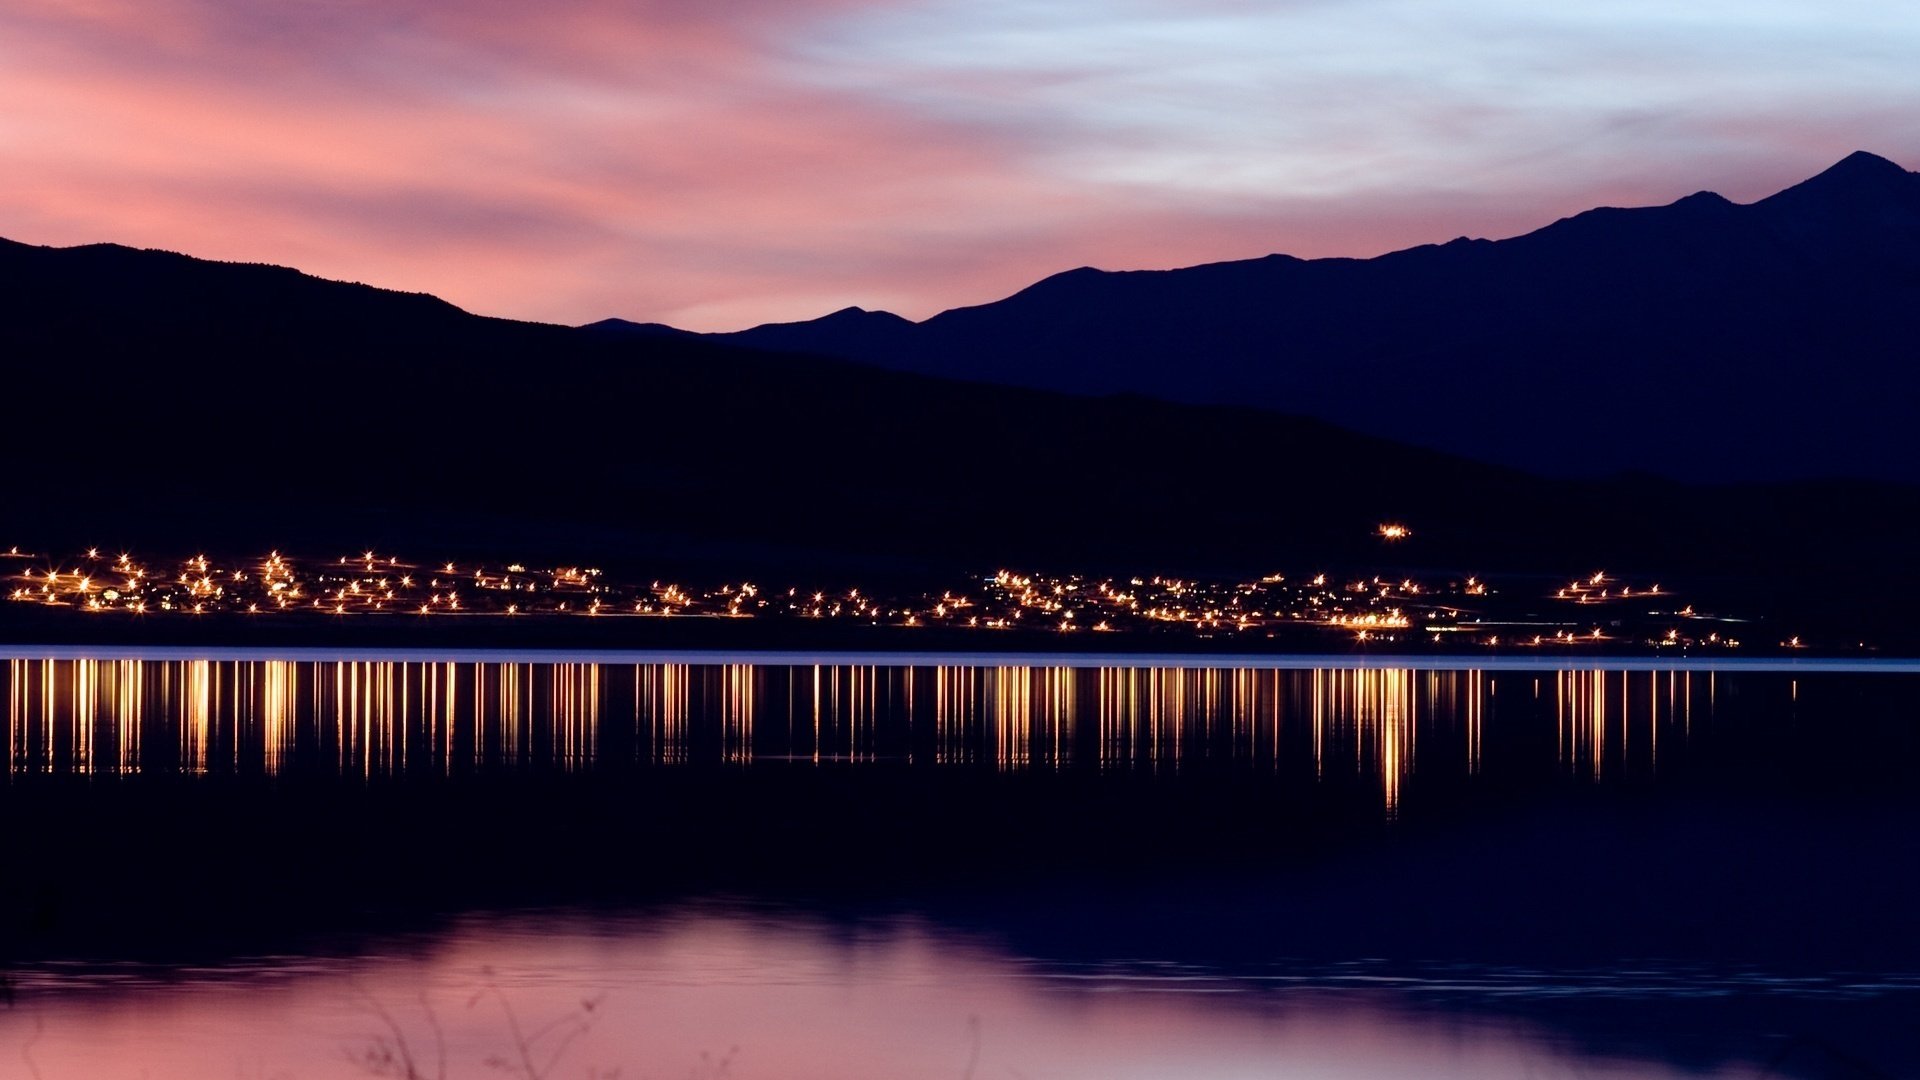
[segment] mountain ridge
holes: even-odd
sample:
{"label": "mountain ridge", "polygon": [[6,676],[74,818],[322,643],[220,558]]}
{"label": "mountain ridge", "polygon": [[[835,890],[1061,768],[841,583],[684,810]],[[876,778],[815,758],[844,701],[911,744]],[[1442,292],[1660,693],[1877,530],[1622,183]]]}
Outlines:
{"label": "mountain ridge", "polygon": [[[11,391],[9,423],[0,427],[0,457],[54,463],[55,482],[0,485],[0,522],[53,542],[280,546],[297,542],[405,544],[456,536],[528,537],[536,549],[580,545],[598,555],[735,551],[754,557],[884,565],[1029,557],[1130,557],[1162,550],[1192,561],[1237,563],[1258,551],[1309,550],[1337,532],[1362,535],[1392,496],[1346,499],[1319,478],[1302,479],[1344,505],[1272,542],[1256,539],[1291,514],[1235,510],[1198,442],[1241,456],[1286,447],[1331,449],[1386,489],[1416,490],[1448,479],[1479,491],[1531,486],[1521,476],[1340,431],[1321,422],[1254,413],[964,385],[833,361],[797,361],[672,332],[611,336],[470,314],[435,298],[316,278],[286,267],[208,261],[116,245],[55,248],[0,241],[0,373]],[[1006,517],[995,488],[1011,475],[1075,489],[1054,510],[1096,521],[1095,506],[1124,506],[1141,484],[1167,484],[1177,517],[1088,534],[1045,515]],[[1138,427],[1182,432],[1176,446],[1102,450],[1104,434]],[[981,440],[978,416],[1048,415],[1050,423]],[[1175,541],[1191,526],[1206,539]]]}
{"label": "mountain ridge", "polygon": [[[1741,581],[1736,607],[1805,611],[1819,624],[1904,626],[1920,588],[1905,536],[1884,523],[1920,519],[1920,488],[1874,481],[1698,487],[1646,475],[1560,481],[1246,405],[1178,405],[1131,393],[1090,396],[945,379],[672,334],[619,335],[476,316],[433,298],[329,281],[284,268],[214,262],[107,246],[67,250],[0,243],[0,376],[7,388],[0,458],[17,466],[0,491],[0,542],[79,550],[93,545],[223,551],[459,551],[518,560],[587,560],[659,574],[808,573],[847,583],[1019,565],[1079,572],[1266,573],[1413,566],[1550,575],[1604,568]],[[1872,568],[1877,590],[1866,599],[1832,585],[1832,566]],[[1376,531],[1383,521],[1407,522],[1415,538],[1388,549]]]}
{"label": "mountain ridge", "polygon": [[[755,348],[827,356],[942,377],[1081,393],[1127,392],[1194,404],[1250,404],[1482,460],[1571,476],[1643,471],[1691,481],[1740,481],[1837,476],[1920,481],[1920,463],[1893,434],[1920,422],[1920,376],[1909,361],[1920,334],[1920,175],[1863,150],[1774,195],[1741,205],[1704,190],[1657,207],[1597,207],[1514,237],[1421,245],[1366,259],[1301,259],[1279,254],[1166,270],[1106,271],[1083,267],[1050,275],[998,301],[950,309],[917,323],[873,311],[702,336]],[[1641,438],[1601,396],[1639,400]]]}

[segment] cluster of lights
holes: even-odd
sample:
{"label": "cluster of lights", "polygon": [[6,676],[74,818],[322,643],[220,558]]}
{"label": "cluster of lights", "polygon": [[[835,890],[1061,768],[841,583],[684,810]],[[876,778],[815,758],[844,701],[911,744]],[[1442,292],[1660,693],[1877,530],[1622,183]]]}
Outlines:
{"label": "cluster of lights", "polygon": [[[264,616],[299,612],[332,616],[505,617],[704,617],[850,621],[883,626],[1106,633],[1180,633],[1203,637],[1266,637],[1314,630],[1360,642],[1420,641],[1540,648],[1631,642],[1662,648],[1740,646],[1721,625],[1738,621],[1700,614],[1658,583],[1638,585],[1595,572],[1556,589],[1544,600],[1548,612],[1518,611],[1477,576],[1432,579],[1269,575],[1250,581],[1201,581],[1175,576],[1094,577],[1000,570],[960,588],[887,595],[859,588],[766,588],[744,580],[701,588],[668,581],[615,580],[599,568],[568,566],[545,568],[457,561],[421,565],[373,550],[322,560],[298,560],[276,550],[256,559],[226,560],[199,554],[183,560],[154,561],[92,549],[62,563],[15,549],[0,554],[11,602],[104,613]],[[1380,535],[1391,540],[1409,535],[1404,526],[1381,526]]]}
{"label": "cluster of lights", "polygon": [[[1697,612],[1693,604],[1680,602],[1658,582],[1635,584],[1599,570],[1556,589],[1551,598],[1557,605],[1571,605],[1582,608],[1601,607],[1613,609],[1603,618],[1597,614],[1589,621],[1606,623],[1581,632],[1573,629],[1557,629],[1552,633],[1515,637],[1511,644],[1534,647],[1550,647],[1622,640],[1636,641],[1660,649],[1716,648],[1737,649],[1743,644],[1737,636],[1718,627],[1732,627],[1746,620]],[[1798,636],[1780,644],[1785,648],[1801,648]]]}
{"label": "cluster of lights", "polygon": [[[95,548],[66,563],[52,563],[14,547],[1,558],[24,565],[6,574],[13,584],[7,595],[10,601],[99,612],[218,614],[233,613],[318,612],[339,615],[405,613],[430,614],[510,614],[525,610],[598,612],[605,603],[600,570],[571,567],[531,572],[518,563],[502,568],[452,563],[426,567],[372,551],[320,561],[296,560],[276,550],[258,559],[225,561],[203,554],[176,561],[151,561],[126,553],[111,556]],[[639,600],[639,608],[672,607],[673,599]]]}
{"label": "cluster of lights", "polygon": [[900,626],[948,625],[993,630],[1032,628],[1110,632],[1125,629],[1186,629],[1208,634],[1269,630],[1278,625],[1327,627],[1371,639],[1410,629],[1415,617],[1455,621],[1462,613],[1447,600],[1486,595],[1478,579],[1431,583],[1373,577],[1333,584],[1324,573],[1296,583],[1277,573],[1252,582],[1202,582],[1176,577],[1095,578],[999,572],[967,588],[888,596],[857,588],[827,590],[795,586],[771,591],[747,581],[703,588],[656,580],[644,583],[612,581],[601,569],[572,566],[531,570],[520,562],[499,566],[457,561],[423,565],[372,550],[325,560],[297,560],[276,550],[260,558],[231,561],[200,554],[178,561],[155,561],[93,550],[60,564],[13,548],[6,557],[19,564],[8,598],[15,602],[100,612],[216,614],[302,612],[333,615],[514,616],[540,615],[766,617],[853,621]]}
{"label": "cluster of lights", "polygon": [[1295,582],[1280,573],[1245,582],[1207,582],[1172,576],[1113,578],[1024,574],[1003,570],[984,583],[983,604],[998,616],[979,623],[996,627],[1017,623],[1054,627],[1061,631],[1183,628],[1201,634],[1271,633],[1282,627],[1320,627],[1348,633],[1361,640],[1393,640],[1413,626],[1415,618],[1452,623],[1464,618],[1460,601],[1487,593],[1477,578],[1424,582],[1375,576],[1332,584],[1325,573]]}

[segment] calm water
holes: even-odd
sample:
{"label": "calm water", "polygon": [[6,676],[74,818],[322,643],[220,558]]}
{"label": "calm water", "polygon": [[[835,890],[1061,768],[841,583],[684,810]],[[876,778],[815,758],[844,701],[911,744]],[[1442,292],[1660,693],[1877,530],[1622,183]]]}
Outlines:
{"label": "calm water", "polygon": [[1017,956],[994,943],[911,922],[850,928],[742,912],[699,912],[625,918],[470,918],[429,939],[393,939],[352,958],[277,957],[218,970],[31,970],[18,980],[20,1004],[0,1018],[13,1069],[23,1047],[47,1077],[143,1077],[151,1079],[368,1076],[364,1055],[405,1042],[428,1075],[436,1075],[442,1038],[450,1076],[495,1076],[520,1060],[508,1012],[534,1042],[537,1066],[559,1055],[553,1076],[694,1077],[937,1080],[995,1076],[1091,1080],[1122,1078],[1764,1076],[1775,1046],[1755,1041],[1755,1060],[1679,1065],[1620,1049],[1606,1051],[1524,1013],[1458,1007],[1475,996],[1524,995],[1600,1010],[1626,999],[1666,1011],[1740,992],[1850,1009],[1865,995],[1836,980],[1777,986],[1641,967],[1624,976],[1468,971],[1435,972],[1418,981],[1352,968],[1234,978],[1204,969],[1118,962],[1071,967]]}
{"label": "calm water", "polygon": [[[1018,775],[1039,784],[1201,782],[1292,800],[1319,795],[1391,834],[1443,825],[1481,793],[1505,792],[1502,814],[1351,868],[1335,860],[1286,885],[983,886],[963,902],[894,897],[880,904],[703,898],[501,912],[435,912],[428,928],[290,938],[286,951],[213,951],[190,962],[42,956],[15,966],[0,1019],[0,1077],[292,1078],[403,1075],[406,1053],[426,1076],[508,1075],[736,1078],[1591,1076],[1897,1075],[1920,1062],[1905,1022],[1920,1006],[1911,942],[1846,963],[1732,946],[1679,955],[1671,937],[1637,936],[1597,960],[1409,951],[1419,919],[1476,906],[1500,868],[1579,859],[1525,832],[1534,794],[1622,793],[1705,800],[1733,792],[1786,822],[1763,840],[1782,883],[1798,876],[1780,836],[1826,851],[1834,806],[1863,796],[1900,802],[1913,790],[1920,676],[1748,671],[621,663],[456,660],[223,660],[18,657],[5,662],[8,786],[18,815],[43,787],[81,782],[138,798],[148,782],[266,785],[310,780],[435,791],[464,780],[645,785],[651,776]],[[1638,879],[1620,895],[1712,924],[1744,918],[1780,935],[1860,916],[1839,899],[1779,900],[1685,864],[1735,858],[1750,838],[1737,819]],[[1515,902],[1532,931],[1604,936],[1608,898],[1586,905],[1543,884],[1542,901]],[[1859,841],[1901,868],[1913,864],[1911,837],[1892,825],[1892,840]],[[1909,886],[1864,869],[1850,896]],[[1657,817],[1651,847],[1692,822]],[[1613,842],[1620,852],[1648,848],[1636,833]],[[1539,910],[1565,900],[1570,927]],[[1270,919],[1293,936],[1251,929]],[[1877,800],[1861,816],[1886,823]]]}
{"label": "calm water", "polygon": [[[1370,778],[1386,811],[1396,810],[1402,784],[1418,774],[1477,776],[1495,762],[1519,776],[1547,767],[1597,780],[1654,777],[1716,731],[1725,692],[1766,698],[1738,715],[1748,727],[1795,721],[1802,676],[1682,670],[1421,670],[1390,668],[1259,668],[540,663],[520,662],[242,661],[14,658],[0,672],[7,700],[8,774],[279,776],[299,773],[370,777],[622,769],[638,766],[868,763],[915,768],[982,767],[1006,770],[1136,770],[1229,769],[1326,779],[1330,774]],[[1820,692],[1859,681],[1814,674]],[[1920,691],[1920,676],[1881,679]]]}

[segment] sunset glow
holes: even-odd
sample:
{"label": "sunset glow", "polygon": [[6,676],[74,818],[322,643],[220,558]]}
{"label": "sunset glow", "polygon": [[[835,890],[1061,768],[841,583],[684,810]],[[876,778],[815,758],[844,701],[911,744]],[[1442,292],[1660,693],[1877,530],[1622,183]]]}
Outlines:
{"label": "sunset glow", "polygon": [[1920,831],[1920,582],[1905,521],[1920,520],[1920,8],[1875,0],[1569,0],[735,0],[0,0],[0,455],[15,468],[0,492],[0,828],[0,1078],[680,1077],[690,1080],[1246,1080],[1265,1078],[1920,1076],[1920,862],[1897,857]]}
{"label": "sunset glow", "polygon": [[1380,4],[954,3],[947,0],[812,0],[791,4],[504,4],[260,5],[230,0],[60,3],[6,0],[0,13],[0,162],[8,179],[0,236],[52,246],[110,241],[297,267],[325,276],[438,294],[478,312],[575,324],[615,315],[711,331],[814,316],[855,303],[915,317],[996,298],[1069,266],[1165,267],[1270,254],[1366,256],[1414,244],[1517,233],[1596,204],[1668,203],[1706,184],[1739,201],[1769,193],[1860,147],[1920,159],[1920,86],[1910,77],[1920,26],[1901,5],[1793,1],[1673,10],[1655,5]]}

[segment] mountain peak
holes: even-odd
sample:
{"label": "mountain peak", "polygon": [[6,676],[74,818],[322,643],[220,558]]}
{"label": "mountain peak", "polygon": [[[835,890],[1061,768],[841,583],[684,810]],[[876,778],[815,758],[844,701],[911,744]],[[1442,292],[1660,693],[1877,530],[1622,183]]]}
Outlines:
{"label": "mountain peak", "polygon": [[1728,199],[1716,192],[1703,190],[1681,198],[1671,205],[1715,209],[1729,207],[1733,205]]}
{"label": "mountain peak", "polygon": [[1788,188],[1763,202],[1778,200],[1794,202],[1850,200],[1879,197],[1920,187],[1920,177],[1892,161],[1866,151],[1856,151],[1814,177]]}
{"label": "mountain peak", "polygon": [[1888,159],[1861,149],[1852,153],[1821,174],[1822,176],[1881,175],[1905,175],[1907,171],[1898,164]]}
{"label": "mountain peak", "polygon": [[848,306],[823,317],[819,321],[845,324],[888,325],[911,322],[902,316],[883,310],[871,310],[856,306]]}
{"label": "mountain peak", "polygon": [[697,336],[691,332],[656,322],[636,322],[618,318],[609,318],[583,325],[577,328],[581,332],[596,336],[628,338],[641,337],[670,337],[691,338]]}

